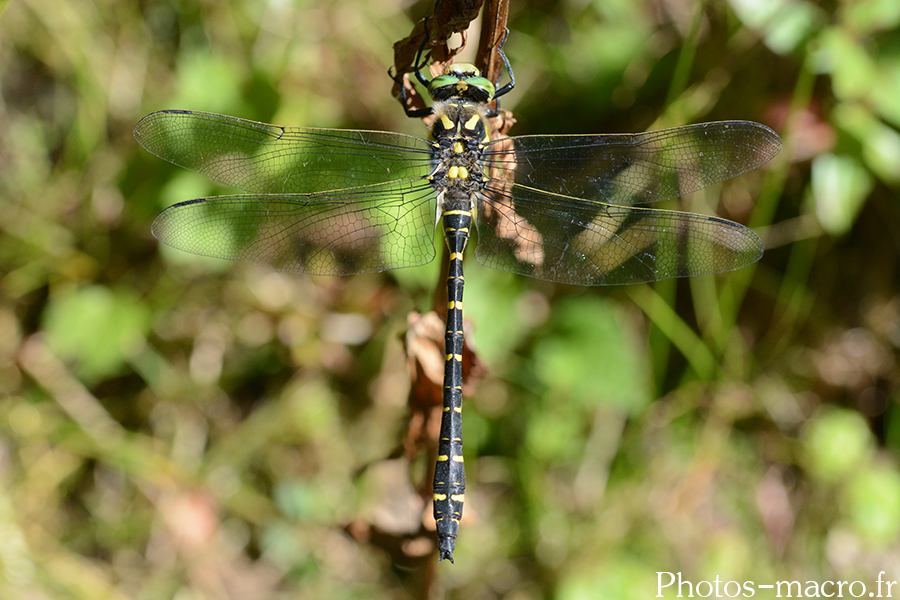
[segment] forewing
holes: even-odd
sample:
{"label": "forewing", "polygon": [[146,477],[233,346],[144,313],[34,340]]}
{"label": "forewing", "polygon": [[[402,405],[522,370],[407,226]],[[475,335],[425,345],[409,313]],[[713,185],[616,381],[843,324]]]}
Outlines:
{"label": "forewing", "polygon": [[738,121],[699,124],[639,134],[521,136],[510,138],[515,150],[511,154],[508,148],[509,139],[501,139],[487,147],[487,159],[496,178],[550,193],[625,206],[659,201],[678,197],[747,172],[767,162],[777,154],[781,147],[780,139],[771,129],[758,123]]}
{"label": "forewing", "polygon": [[420,181],[403,180],[319,194],[288,194],[223,196],[193,200],[174,205],[163,211],[152,224],[153,234],[163,243],[191,253],[260,265],[283,271],[321,275],[342,275],[375,272],[424,264],[434,258],[435,197],[430,184]]}
{"label": "forewing", "polygon": [[261,194],[312,193],[368,185],[393,180],[428,176],[431,144],[422,138],[396,133],[356,130],[342,130],[276,126],[212,113],[177,110],[154,112],[144,118],[135,126],[134,135],[138,142],[150,152],[172,163],[200,173],[218,182],[250,193]]}

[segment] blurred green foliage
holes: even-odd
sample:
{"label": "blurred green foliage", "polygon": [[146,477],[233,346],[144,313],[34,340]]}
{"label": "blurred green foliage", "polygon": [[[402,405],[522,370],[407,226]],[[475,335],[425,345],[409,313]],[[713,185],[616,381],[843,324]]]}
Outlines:
{"label": "blurred green foliage", "polygon": [[882,569],[895,581],[900,550],[900,264],[900,4],[890,0],[819,3],[799,0],[512,2],[507,50],[519,84],[503,103],[519,119],[512,134],[634,131],[718,119],[757,119],[782,133],[786,150],[769,166],[675,205],[750,223],[767,243],[767,254],[757,266],[721,276],[618,289],[578,289],[525,280],[467,262],[467,311],[474,347],[487,368],[466,398],[465,436],[469,488],[456,565],[434,566],[432,537],[415,535],[431,512],[416,492],[428,471],[423,451],[410,463],[395,453],[411,425],[403,337],[410,312],[429,308],[438,266],[347,279],[292,276],[158,249],[148,230],[155,213],[171,203],[226,190],[142,152],[130,132],[141,116],[163,107],[204,110],[281,124],[424,132],[421,122],[407,119],[389,93],[391,49],[432,6],[375,0],[199,3],[24,0],[0,5],[0,399],[0,598],[332,598],[383,597],[646,598],[656,595],[656,572],[681,572],[687,580],[873,580]]}

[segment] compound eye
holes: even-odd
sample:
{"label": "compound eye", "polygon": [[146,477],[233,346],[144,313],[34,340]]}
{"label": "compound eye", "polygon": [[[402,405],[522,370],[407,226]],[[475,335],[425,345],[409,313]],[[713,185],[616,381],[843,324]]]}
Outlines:
{"label": "compound eye", "polygon": [[495,86],[489,79],[482,77],[471,77],[466,79],[466,83],[471,87],[477,88],[483,91],[487,96],[488,100],[493,99],[495,92]]}
{"label": "compound eye", "polygon": [[457,84],[460,80],[460,78],[453,75],[446,74],[433,78],[429,83],[428,88],[431,93],[438,89]]}

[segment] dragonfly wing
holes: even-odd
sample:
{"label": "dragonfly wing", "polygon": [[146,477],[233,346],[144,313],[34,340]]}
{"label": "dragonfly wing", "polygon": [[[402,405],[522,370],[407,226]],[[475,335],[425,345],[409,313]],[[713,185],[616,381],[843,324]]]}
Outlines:
{"label": "dragonfly wing", "polygon": [[499,139],[488,147],[488,161],[495,178],[551,193],[627,206],[675,198],[745,173],[769,161],[781,150],[780,137],[767,127],[754,122],[728,121],[699,124],[639,134],[578,135],[536,135],[510,138],[515,150],[509,151],[510,139]]}
{"label": "dragonfly wing", "polygon": [[179,110],[167,110],[153,113],[143,118],[135,127],[134,134],[138,142],[150,152],[172,163],[197,172],[225,185],[256,194],[312,193],[378,183],[386,181],[427,175],[430,168],[430,142],[414,136],[387,132],[289,127],[266,124],[218,114]]}
{"label": "dragonfly wing", "polygon": [[321,275],[342,275],[375,272],[424,264],[434,258],[435,197],[431,185],[420,180],[403,180],[318,194],[290,194],[222,196],[188,201],[168,207],[154,220],[152,232],[163,243],[191,253],[260,265],[283,271]]}
{"label": "dragonfly wing", "polygon": [[548,193],[518,185],[501,187],[492,183],[479,204],[477,258],[484,266],[560,283],[580,285],[612,285],[648,282],[662,279],[723,272],[749,265],[761,257],[763,249],[760,239],[749,229],[739,224],[716,217],[680,212],[621,206]]}

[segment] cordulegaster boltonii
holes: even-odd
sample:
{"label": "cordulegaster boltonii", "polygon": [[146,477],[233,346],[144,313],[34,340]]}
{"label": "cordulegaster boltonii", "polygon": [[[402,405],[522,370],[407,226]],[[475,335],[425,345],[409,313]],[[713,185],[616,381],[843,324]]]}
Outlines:
{"label": "cordulegaster boltonii", "polygon": [[136,125],[134,135],[142,146],[159,157],[247,193],[196,199],[170,206],[155,219],[151,231],[163,243],[191,253],[262,265],[283,271],[321,275],[349,275],[424,265],[435,257],[434,230],[441,219],[449,251],[448,300],[442,422],[434,481],[434,506],[440,559],[452,559],[464,501],[465,479],[462,450],[463,254],[474,222],[478,236],[475,257],[482,265],[553,282],[578,285],[617,285],[724,272],[750,265],[762,256],[762,241],[747,227],[718,217],[648,208],[639,205],[675,198],[744,173],[769,161],[781,148],[780,138],[765,125],[742,121],[705,123],[640,134],[536,135],[491,139],[486,119],[497,114],[487,105],[514,88],[514,78],[506,55],[497,48],[511,80],[498,89],[471,64],[456,63],[429,81],[421,72],[422,43],[414,64],[416,78],[428,89],[433,104],[427,109],[406,111],[411,117],[435,116],[430,140],[400,133],[277,126],[222,115],[184,110],[167,110],[149,114]]}

